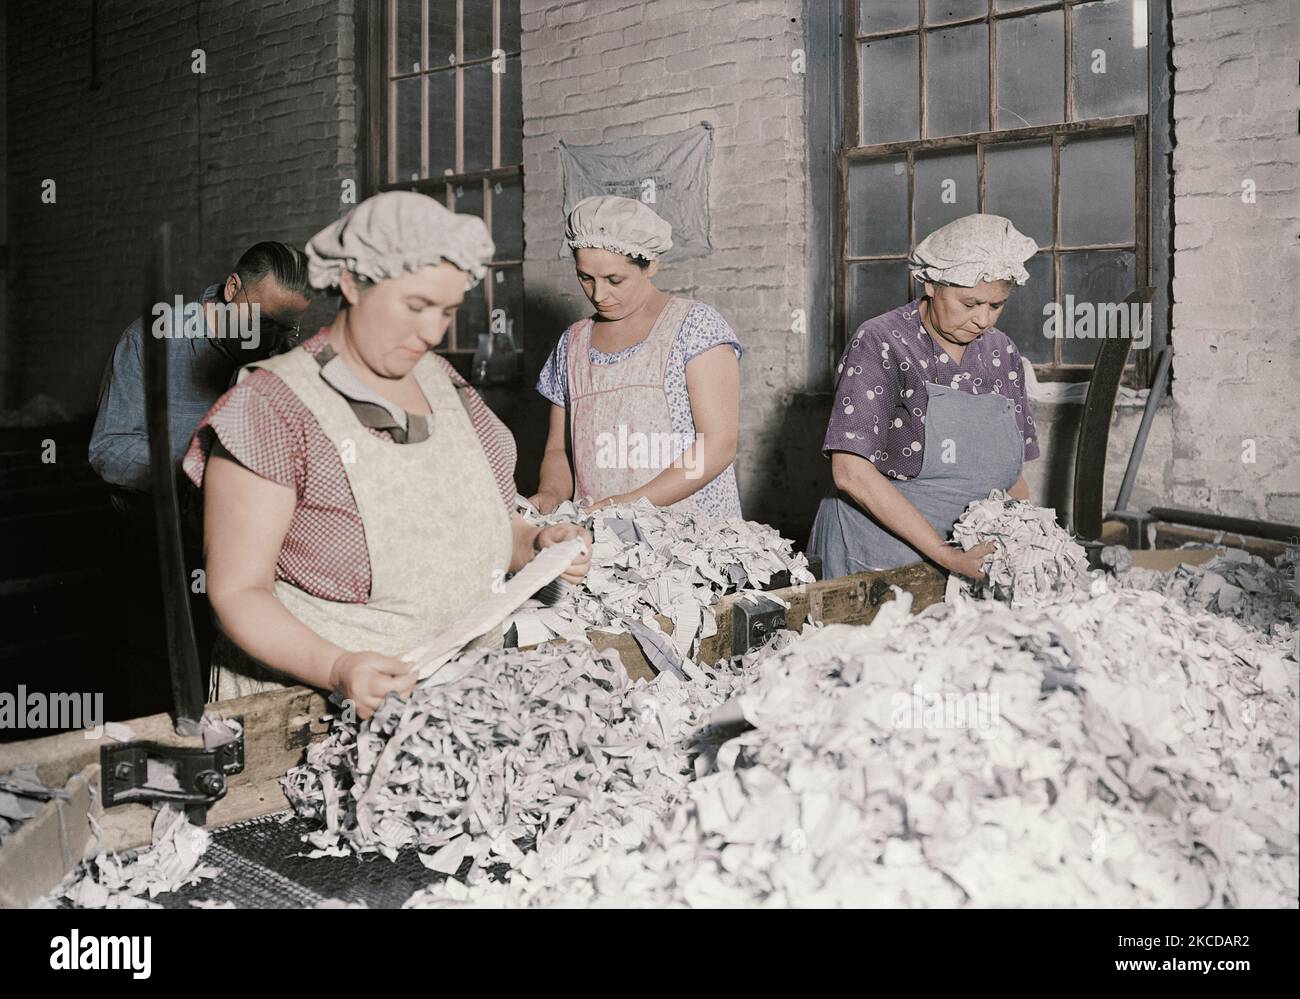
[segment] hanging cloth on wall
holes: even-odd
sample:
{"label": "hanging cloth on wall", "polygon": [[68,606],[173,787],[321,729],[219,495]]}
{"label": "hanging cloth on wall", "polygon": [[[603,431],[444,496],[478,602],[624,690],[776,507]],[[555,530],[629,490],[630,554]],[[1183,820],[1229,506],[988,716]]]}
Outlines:
{"label": "hanging cloth on wall", "polygon": [[[555,230],[563,233],[563,221],[582,198],[600,195],[613,195],[641,200],[672,225],[673,248],[665,256],[670,260],[703,255],[711,251],[708,194],[713,142],[713,125],[702,123],[689,129],[660,136],[631,137],[591,146],[573,146],[559,142],[564,188],[563,217],[556,222]],[[568,246],[561,242],[559,256],[568,256]]]}

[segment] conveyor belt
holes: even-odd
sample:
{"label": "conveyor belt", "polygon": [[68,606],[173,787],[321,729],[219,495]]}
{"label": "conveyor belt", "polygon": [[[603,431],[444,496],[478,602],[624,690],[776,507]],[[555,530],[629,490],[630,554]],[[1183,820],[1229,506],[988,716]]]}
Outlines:
{"label": "conveyor belt", "polygon": [[372,908],[398,908],[413,893],[445,877],[424,867],[415,850],[404,850],[394,863],[379,855],[307,858],[299,855],[313,848],[300,837],[321,827],[319,822],[293,817],[291,812],[281,812],[214,829],[212,842],[201,863],[221,869],[221,875],[151,900],[168,908],[189,908],[192,900],[229,901],[241,908],[309,908],[326,899],[361,902]]}

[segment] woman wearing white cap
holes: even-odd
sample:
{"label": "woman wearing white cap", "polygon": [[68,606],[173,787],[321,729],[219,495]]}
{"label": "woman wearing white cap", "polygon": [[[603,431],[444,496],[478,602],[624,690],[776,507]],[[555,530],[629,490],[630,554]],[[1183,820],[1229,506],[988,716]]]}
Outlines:
{"label": "woman wearing white cap", "polygon": [[578,281],[596,312],[564,331],[541,373],[537,389],[552,402],[548,440],[533,503],[545,513],[569,498],[594,506],[648,499],[656,505],[691,512],[704,518],[738,518],[741,512],[734,467],[738,429],[740,344],[727,322],[710,306],[658,290],[653,283],[661,255],[671,247],[671,226],[641,201],[602,195],[582,200],[569,215],[565,239],[573,252]]}
{"label": "woman wearing white cap", "polygon": [[[387,192],[368,199],[307,244],[310,283],[341,295],[340,309],[331,325],[286,354],[243,368],[238,382],[203,419],[184,463],[187,474],[204,488],[208,594],[224,634],[213,653],[213,698],[226,699],[296,681],[343,694],[366,718],[389,692],[407,693],[414,681],[398,655],[452,623],[486,597],[505,571],[518,569],[544,547],[588,534],[572,524],[537,529],[512,512],[515,445],[509,433],[444,359],[433,354],[471,283],[481,278],[495,249],[480,218],[451,213],[431,198],[411,192]],[[584,554],[565,577],[580,580],[590,560]]]}
{"label": "woman wearing white cap", "polygon": [[958,219],[921,240],[910,258],[911,272],[924,288],[923,297],[863,323],[855,332],[837,370],[838,380],[823,452],[830,454],[836,491],[820,503],[808,550],[823,559],[823,579],[928,560],[951,571],[978,579],[991,543],[965,552],[947,543],[954,523],[970,502],[986,498],[992,489],[1003,489],[1021,500],[1029,497],[1021,466],[1039,455],[1036,432],[1026,396],[1023,361],[1012,340],[994,325],[1014,287],[1028,281],[1024,263],[1038,247],[1002,217],[978,213]]}

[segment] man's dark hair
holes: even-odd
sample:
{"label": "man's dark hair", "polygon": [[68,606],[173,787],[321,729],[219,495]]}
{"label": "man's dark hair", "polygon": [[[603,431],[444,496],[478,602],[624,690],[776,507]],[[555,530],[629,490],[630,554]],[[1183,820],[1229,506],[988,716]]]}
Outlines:
{"label": "man's dark hair", "polygon": [[264,241],[255,244],[243,253],[236,265],[235,272],[245,286],[254,284],[269,274],[273,275],[279,285],[287,291],[299,294],[310,300],[314,291],[308,282],[307,258],[304,253],[296,248],[277,241]]}

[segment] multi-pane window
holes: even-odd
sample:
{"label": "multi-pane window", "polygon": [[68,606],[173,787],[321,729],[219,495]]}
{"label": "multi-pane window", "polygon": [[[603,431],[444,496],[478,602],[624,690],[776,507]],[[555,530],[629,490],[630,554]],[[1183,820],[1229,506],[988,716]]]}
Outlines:
{"label": "multi-pane window", "polygon": [[1148,142],[1148,0],[858,0],[846,4],[847,38],[844,144],[839,163],[842,215],[841,334],[920,293],[910,283],[905,260],[910,248],[931,231],[963,215],[979,211],[1003,215],[1038,243],[1041,251],[1026,263],[1031,281],[1014,291],[999,324],[1047,377],[1085,377],[1100,341],[1046,334],[1048,303],[1117,303],[1149,281]]}
{"label": "multi-pane window", "polygon": [[451,353],[471,353],[480,337],[492,331],[509,331],[516,345],[520,344],[523,291],[522,109],[519,0],[382,0],[382,22],[372,48],[384,66],[382,103],[372,108],[371,127],[379,126],[380,187],[414,189],[438,198],[454,211],[478,215],[487,222],[497,248],[487,279],[468,293],[444,347]]}

